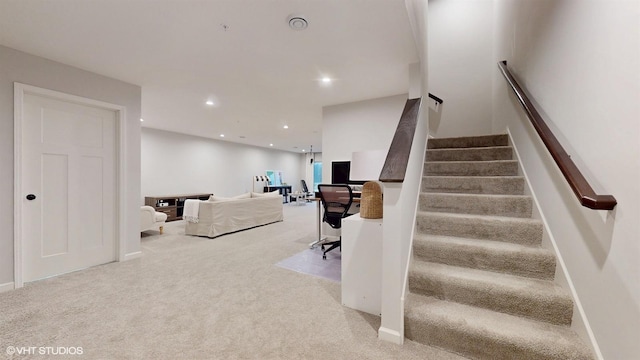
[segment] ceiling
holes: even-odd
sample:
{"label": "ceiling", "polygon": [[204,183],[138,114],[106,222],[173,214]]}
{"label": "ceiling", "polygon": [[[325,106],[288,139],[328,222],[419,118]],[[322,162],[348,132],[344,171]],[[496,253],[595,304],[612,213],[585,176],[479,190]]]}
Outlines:
{"label": "ceiling", "polygon": [[[418,61],[404,0],[56,0],[0,0],[0,44],[16,49],[141,86],[143,127],[147,127],[253,145],[297,152],[321,149],[322,107],[408,92],[408,64]],[[291,14],[304,16],[310,25],[304,30],[292,30],[286,21]],[[333,79],[329,85],[319,81],[324,75]],[[212,100],[214,105],[205,105],[206,100]]]}

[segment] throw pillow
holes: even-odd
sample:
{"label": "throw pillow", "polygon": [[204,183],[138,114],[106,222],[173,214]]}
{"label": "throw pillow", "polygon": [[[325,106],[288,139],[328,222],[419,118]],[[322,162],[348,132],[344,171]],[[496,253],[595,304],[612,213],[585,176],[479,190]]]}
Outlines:
{"label": "throw pillow", "polygon": [[248,192],[246,193],[232,197],[231,199],[246,199],[251,198],[251,194],[252,193]]}
{"label": "throw pillow", "polygon": [[212,202],[219,201],[223,201],[230,200],[230,198],[222,197],[211,195],[208,201]]}
{"label": "throw pillow", "polygon": [[275,191],[264,193],[257,193],[253,192],[251,193],[251,197],[257,198],[260,197],[279,197],[280,195],[278,190],[275,190]]}

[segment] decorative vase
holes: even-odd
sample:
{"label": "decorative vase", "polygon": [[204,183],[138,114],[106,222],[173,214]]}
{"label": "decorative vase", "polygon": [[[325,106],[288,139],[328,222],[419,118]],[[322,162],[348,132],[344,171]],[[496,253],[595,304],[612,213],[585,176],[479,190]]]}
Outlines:
{"label": "decorative vase", "polygon": [[363,186],[361,195],[360,210],[360,214],[361,218],[370,219],[379,219],[383,217],[383,206],[382,193],[380,185],[376,182],[366,182]]}

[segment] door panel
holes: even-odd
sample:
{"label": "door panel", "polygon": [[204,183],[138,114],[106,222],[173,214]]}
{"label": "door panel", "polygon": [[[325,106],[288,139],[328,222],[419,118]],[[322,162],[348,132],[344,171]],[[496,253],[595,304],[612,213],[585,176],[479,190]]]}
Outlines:
{"label": "door panel", "polygon": [[[79,214],[79,223],[82,225],[77,229],[82,249],[89,249],[104,246],[103,231],[103,209],[99,207]],[[103,184],[103,162],[101,157],[89,157],[85,156],[80,159],[81,167],[85,175],[82,180],[82,184],[78,189],[78,197],[82,202],[82,199],[90,199],[97,194],[102,194]]]}
{"label": "door panel", "polygon": [[[51,154],[42,154],[42,173],[47,174],[46,181],[42,181],[42,188],[40,196],[41,209],[40,214],[42,227],[39,232],[46,235],[46,241],[42,241],[41,248],[41,256],[44,257],[66,254],[69,250],[68,235],[68,178],[69,168],[67,155]],[[56,216],[43,216],[46,214],[56,214]]]}

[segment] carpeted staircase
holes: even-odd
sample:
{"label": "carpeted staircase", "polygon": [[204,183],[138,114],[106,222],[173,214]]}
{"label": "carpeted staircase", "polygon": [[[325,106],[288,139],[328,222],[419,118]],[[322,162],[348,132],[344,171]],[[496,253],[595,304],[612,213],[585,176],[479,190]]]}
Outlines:
{"label": "carpeted staircase", "polygon": [[525,179],[518,175],[518,167],[506,135],[486,136],[429,140],[413,246],[413,257],[409,272],[409,293],[405,303],[405,336],[411,340],[438,347],[474,359],[593,359],[589,349],[570,328],[573,308],[573,298],[554,282],[556,259],[552,252],[541,247],[543,224],[532,217],[532,198],[524,194]]}

